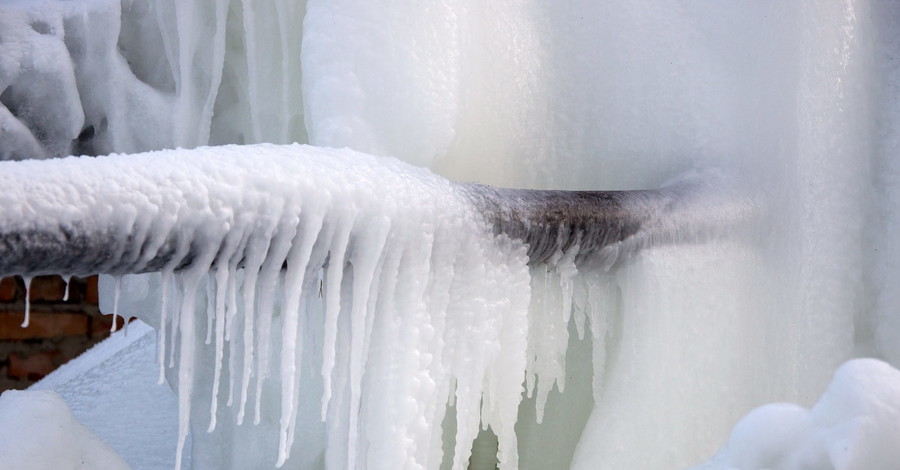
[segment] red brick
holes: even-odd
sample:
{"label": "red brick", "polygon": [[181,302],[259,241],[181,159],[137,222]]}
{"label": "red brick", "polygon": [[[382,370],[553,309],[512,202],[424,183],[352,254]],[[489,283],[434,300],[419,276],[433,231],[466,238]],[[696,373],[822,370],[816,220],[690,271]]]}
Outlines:
{"label": "red brick", "polygon": [[[93,316],[93,321],[91,331],[91,337],[97,339],[105,338],[110,335],[110,328],[111,330],[113,315],[104,315],[102,314]],[[124,321],[123,317],[116,315],[116,331],[124,327]]]}
{"label": "red brick", "polygon": [[31,311],[29,325],[26,329],[21,327],[24,317],[24,312],[0,312],[0,340],[46,339],[63,336],[87,336],[89,331],[89,320],[86,315],[75,312],[39,312]]}
{"label": "red brick", "polygon": [[49,301],[61,301],[64,296],[66,288],[66,282],[59,276],[40,276],[33,278],[28,289],[28,293],[30,300],[34,302]]}
{"label": "red brick", "polygon": [[18,292],[16,278],[14,277],[7,277],[0,280],[0,301],[5,302],[10,302],[16,300],[17,292]]}
{"label": "red brick", "polygon": [[60,351],[51,351],[41,352],[24,357],[14,353],[9,355],[9,367],[7,373],[8,377],[14,379],[35,381],[42,378],[54,370],[62,360],[62,355]]}
{"label": "red brick", "polygon": [[85,302],[90,304],[97,305],[98,303],[98,276],[95,275],[85,278],[86,286],[86,290],[84,300]]}

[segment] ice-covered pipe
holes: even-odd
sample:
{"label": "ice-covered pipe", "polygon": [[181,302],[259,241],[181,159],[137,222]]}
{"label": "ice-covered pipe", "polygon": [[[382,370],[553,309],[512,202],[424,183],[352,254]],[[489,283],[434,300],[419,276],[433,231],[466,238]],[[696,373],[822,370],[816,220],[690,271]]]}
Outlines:
{"label": "ice-covered pipe", "polygon": [[[498,188],[482,185],[452,182],[394,159],[377,158],[351,151],[299,146],[258,145],[215,147],[99,157],[79,157],[42,161],[0,162],[0,270],[0,274],[38,275],[52,273],[80,274],[97,273],[121,274],[183,269],[201,258],[207,264],[244,262],[249,250],[302,222],[302,211],[314,207],[336,222],[346,205],[370,204],[372,213],[382,213],[385,206],[402,217],[404,204],[415,205],[424,194],[445,206],[469,205],[466,214],[486,222],[495,235],[504,234],[527,244],[531,263],[544,262],[577,246],[577,260],[599,260],[608,265],[642,248],[658,244],[695,241],[719,227],[728,227],[755,214],[754,205],[748,200],[729,196],[721,177],[698,174],[661,189],[630,191],[550,191]],[[381,185],[386,178],[395,180],[396,185]]]}
{"label": "ice-covered pipe", "polygon": [[521,240],[528,246],[528,255],[531,263],[551,261],[555,256],[577,248],[576,261],[590,261],[610,265],[624,259],[642,249],[661,244],[698,242],[742,224],[759,214],[759,208],[752,198],[736,188],[734,183],[719,172],[689,173],[659,189],[616,191],[572,191],[511,189],[472,184],[462,184],[493,229],[494,233]]}

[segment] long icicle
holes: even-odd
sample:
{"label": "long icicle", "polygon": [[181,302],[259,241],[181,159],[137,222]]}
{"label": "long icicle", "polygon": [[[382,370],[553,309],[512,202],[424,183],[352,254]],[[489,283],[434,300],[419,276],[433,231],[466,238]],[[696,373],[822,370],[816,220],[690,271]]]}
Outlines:
{"label": "long icicle", "polygon": [[289,439],[290,430],[296,421],[297,393],[295,389],[296,375],[299,375],[301,366],[298,362],[298,354],[302,354],[302,342],[303,332],[299,332],[299,313],[305,276],[313,248],[323,224],[324,216],[321,212],[306,209],[301,217],[301,224],[303,228],[295,239],[288,257],[283,293],[282,325],[281,376],[282,395],[278,459],[276,465],[279,469],[290,455],[290,448],[292,443]]}
{"label": "long icicle", "polygon": [[384,248],[390,229],[390,220],[385,218],[373,222],[370,226],[373,233],[361,240],[351,259],[353,270],[353,293],[351,313],[350,372],[350,387],[351,391],[348,435],[348,468],[356,468],[357,448],[359,434],[358,425],[363,371],[365,367],[368,343],[367,330],[367,322],[374,312],[368,310],[370,290],[380,260],[384,255]]}
{"label": "long icicle", "polygon": [[332,370],[335,364],[335,348],[337,333],[337,324],[340,307],[341,285],[343,277],[344,259],[353,222],[349,215],[343,214],[340,219],[332,241],[328,267],[326,271],[325,300],[325,318],[323,348],[323,361],[321,372],[323,379],[323,390],[321,416],[325,421],[332,392]]}

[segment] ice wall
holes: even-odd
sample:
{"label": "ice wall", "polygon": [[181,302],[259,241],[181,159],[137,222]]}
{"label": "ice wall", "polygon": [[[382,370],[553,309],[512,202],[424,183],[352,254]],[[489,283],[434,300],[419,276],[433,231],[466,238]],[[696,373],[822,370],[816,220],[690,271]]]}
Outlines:
{"label": "ice wall", "polygon": [[[899,251],[892,235],[897,221],[897,92],[898,8],[891,3],[862,0],[734,3],[666,0],[557,2],[535,0],[443,3],[327,1],[254,3],[224,2],[98,2],[8,2],[0,15],[1,157],[97,153],[213,143],[297,140],[401,157],[449,177],[511,186],[573,189],[654,187],[689,168],[719,167],[741,175],[767,205],[765,221],[733,238],[702,245],[654,249],[600,280],[577,277],[586,293],[602,293],[605,314],[589,324],[591,344],[568,345],[578,326],[537,314],[528,344],[546,340],[575,357],[594,359],[567,366],[594,374],[592,380],[568,380],[564,399],[555,390],[537,389],[537,397],[547,397],[546,426],[518,426],[518,441],[540,443],[560,434],[552,416],[581,416],[586,429],[564,439],[560,459],[573,458],[573,468],[680,468],[712,456],[742,414],[767,401],[791,401],[809,407],[842,361],[858,355],[875,355],[897,363],[898,300],[894,289]],[[530,276],[532,308],[541,311],[542,285],[557,285],[565,270],[547,277],[539,269]],[[209,441],[253,442],[245,424]],[[540,456],[521,445],[521,468],[540,468]],[[520,416],[536,412],[527,400]],[[316,406],[306,411],[315,424]]]}
{"label": "ice wall", "polygon": [[281,1],[263,3],[228,1],[207,2],[90,0],[72,2],[49,0],[16,0],[0,6],[0,120],[4,145],[0,149],[1,159],[11,159],[120,152],[130,153],[160,148],[193,147],[210,143],[294,142],[306,140],[300,85],[299,49],[305,3]]}

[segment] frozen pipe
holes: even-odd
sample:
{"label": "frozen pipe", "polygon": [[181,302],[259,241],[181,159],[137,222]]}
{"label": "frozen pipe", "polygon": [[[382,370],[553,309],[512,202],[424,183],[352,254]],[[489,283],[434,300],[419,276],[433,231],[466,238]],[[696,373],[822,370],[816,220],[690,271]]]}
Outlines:
{"label": "frozen pipe", "polygon": [[759,210],[756,203],[721,173],[710,171],[685,175],[660,189],[615,191],[574,191],[511,189],[472,184],[461,184],[492,226],[494,233],[521,240],[528,246],[528,256],[532,264],[550,261],[573,248],[577,249],[576,262],[590,261],[609,266],[651,246],[676,243],[696,243],[724,233],[758,216]]}
{"label": "frozen pipe", "polygon": [[[392,193],[371,189],[380,188],[379,181],[392,178],[409,187],[409,193],[449,194],[445,204],[469,204],[493,228],[493,232],[526,242],[531,263],[545,262],[577,246],[577,262],[598,260],[609,265],[640,249],[659,244],[700,241],[708,234],[751,217],[756,211],[750,201],[728,195],[721,177],[698,174],[662,189],[637,191],[552,191],[509,189],[449,181],[393,159],[377,158],[350,151],[301,146],[260,145],[216,147],[100,157],[78,157],[38,161],[0,162],[0,271],[0,275],[83,274],[102,273],[121,274],[184,269],[197,259],[230,262],[239,261],[253,236],[274,237],[284,223],[300,220],[287,207],[300,207],[319,198],[320,188],[332,202],[344,197],[341,192],[371,191],[356,198],[391,201]],[[268,214],[272,207],[281,208],[278,214]],[[298,175],[295,189],[290,175]]]}

